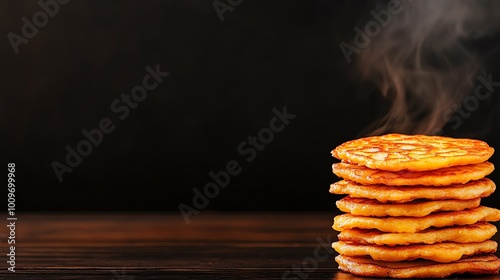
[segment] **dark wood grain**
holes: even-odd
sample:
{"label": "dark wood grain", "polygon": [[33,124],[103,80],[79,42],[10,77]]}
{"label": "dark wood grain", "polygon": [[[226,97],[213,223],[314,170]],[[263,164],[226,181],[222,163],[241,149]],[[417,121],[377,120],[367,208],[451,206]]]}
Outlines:
{"label": "dark wood grain", "polygon": [[[325,256],[329,253],[321,244],[335,239],[336,233],[330,228],[335,213],[242,213],[238,214],[206,213],[193,217],[190,224],[186,225],[178,213],[164,214],[110,214],[97,213],[93,214],[27,214],[18,216],[17,229],[17,247],[16,273],[8,272],[6,261],[0,267],[0,279],[102,279],[117,280],[162,279],[284,279],[341,279],[363,279],[338,271],[332,255],[322,259],[314,256]],[[2,237],[2,253],[5,259],[6,243]],[[309,264],[309,268],[299,268],[304,261]],[[481,279],[498,279],[497,275]]]}

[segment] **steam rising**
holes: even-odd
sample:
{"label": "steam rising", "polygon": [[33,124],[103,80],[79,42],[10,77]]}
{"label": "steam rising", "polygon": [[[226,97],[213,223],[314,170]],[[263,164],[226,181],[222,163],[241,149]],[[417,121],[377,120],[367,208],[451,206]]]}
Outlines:
{"label": "steam rising", "polygon": [[359,53],[358,64],[363,79],[374,81],[382,95],[391,101],[391,106],[386,115],[368,128],[365,134],[377,135],[390,132],[417,134],[435,134],[444,126],[450,116],[449,112],[468,95],[472,93],[480,65],[480,57],[466,48],[465,42],[483,37],[500,29],[500,1],[433,0],[406,1],[402,0],[403,11],[392,16],[386,27],[382,27],[380,34],[372,38],[370,44]]}

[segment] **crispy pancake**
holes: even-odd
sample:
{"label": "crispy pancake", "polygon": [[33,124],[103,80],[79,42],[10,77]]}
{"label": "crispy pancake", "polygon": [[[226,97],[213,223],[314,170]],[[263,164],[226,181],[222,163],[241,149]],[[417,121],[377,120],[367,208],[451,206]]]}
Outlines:
{"label": "crispy pancake", "polygon": [[339,269],[360,276],[380,277],[403,278],[443,278],[451,275],[468,273],[469,274],[497,274],[500,268],[500,260],[493,254],[475,256],[448,263],[440,263],[424,260],[420,260],[404,262],[390,262],[378,261],[367,258],[354,257],[350,257],[339,255],[334,259],[339,265]]}
{"label": "crispy pancake", "polygon": [[494,165],[489,162],[483,162],[481,163],[449,167],[436,170],[418,172],[406,171],[406,170],[395,172],[371,169],[364,166],[345,163],[337,163],[332,166],[333,173],[344,179],[354,181],[363,184],[379,184],[399,186],[421,185],[430,186],[442,186],[456,184],[463,184],[473,180],[477,180],[483,178],[491,173],[494,169]]}
{"label": "crispy pancake", "polygon": [[443,211],[459,211],[479,207],[481,199],[479,198],[467,200],[436,200],[432,201],[424,200],[417,200],[405,203],[382,203],[376,200],[360,198],[353,198],[348,196],[336,202],[337,207],[342,211],[355,215],[364,216],[376,216],[380,217],[389,216],[399,217],[397,216],[420,217],[426,216],[434,212]]}
{"label": "crispy pancake", "polygon": [[471,181],[465,184],[457,184],[448,186],[430,187],[420,186],[404,187],[400,187],[380,185],[365,185],[350,181],[343,180],[335,183],[330,186],[330,193],[337,194],[347,194],[352,197],[361,198],[375,199],[381,202],[406,202],[418,199],[440,200],[449,199],[468,200],[470,199],[486,197],[493,193],[496,187],[494,183],[486,177],[479,180]]}
{"label": "crispy pancake", "polygon": [[474,242],[482,242],[488,240],[497,232],[497,228],[493,225],[488,223],[477,223],[472,225],[448,227],[444,228],[435,228],[413,233],[386,233],[376,230],[351,229],[343,230],[338,236],[339,241],[348,241],[360,244],[389,245],[387,246],[417,244],[431,244],[443,242],[469,243]]}
{"label": "crispy pancake", "polygon": [[384,232],[401,232],[413,233],[427,229],[431,227],[444,227],[456,225],[465,225],[474,224],[478,222],[494,222],[500,220],[500,210],[483,206],[472,209],[454,212],[448,212],[434,213],[424,217],[399,217],[381,218],[358,216],[347,214],[336,216],[334,219],[333,229],[339,231],[355,228],[364,229],[377,229]]}
{"label": "crispy pancake", "polygon": [[470,139],[459,139],[440,136],[389,134],[386,135],[363,138],[346,142],[335,148],[332,152],[333,156],[348,163],[352,163],[365,166],[370,168],[391,171],[399,171],[403,170],[418,171],[422,171],[433,170],[453,166],[480,163],[486,161],[492,156],[494,149],[486,143],[482,141]]}
{"label": "crispy pancake", "polygon": [[331,247],[343,256],[358,257],[369,256],[375,260],[387,261],[392,262],[414,260],[419,258],[444,263],[460,260],[463,256],[470,256],[480,254],[497,252],[497,242],[488,239],[487,241],[475,243],[454,243],[450,242],[433,244],[419,245],[388,246],[380,245],[365,245],[342,241],[334,242]]}

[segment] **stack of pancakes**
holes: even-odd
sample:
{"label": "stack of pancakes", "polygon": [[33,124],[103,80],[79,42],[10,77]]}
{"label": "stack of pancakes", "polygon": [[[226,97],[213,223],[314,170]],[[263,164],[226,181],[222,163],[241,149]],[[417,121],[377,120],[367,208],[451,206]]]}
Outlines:
{"label": "stack of pancakes", "polygon": [[340,232],[338,239],[332,246],[340,255],[335,258],[341,270],[364,276],[407,278],[417,277],[421,278],[440,277],[463,273],[484,274],[499,273],[500,261],[494,254],[498,244],[490,239],[497,231],[496,227],[489,223],[500,220],[500,210],[479,205],[482,198],[491,195],[495,189],[495,184],[485,177],[493,171],[494,166],[487,161],[495,151],[483,141],[468,139],[458,139],[436,136],[390,134],[382,136],[370,137],[346,142],[332,151],[332,155],[343,162],[333,165],[333,173],[344,179],[330,186],[330,193],[349,195],[337,202],[337,208],[346,213],[335,217],[333,228]]}

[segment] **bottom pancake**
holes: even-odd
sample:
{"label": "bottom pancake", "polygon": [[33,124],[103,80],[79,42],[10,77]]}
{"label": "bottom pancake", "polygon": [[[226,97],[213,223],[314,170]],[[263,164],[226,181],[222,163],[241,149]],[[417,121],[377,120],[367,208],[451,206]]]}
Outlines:
{"label": "bottom pancake", "polygon": [[420,260],[403,262],[390,262],[378,261],[367,258],[355,257],[350,257],[339,255],[334,259],[339,265],[339,269],[360,276],[380,277],[403,278],[443,278],[451,275],[460,274],[498,274],[500,267],[500,260],[492,253],[487,255],[481,255],[463,259],[449,263],[439,263],[431,261]]}
{"label": "bottom pancake", "polygon": [[335,242],[331,245],[339,254],[352,257],[360,257],[369,256],[375,260],[387,261],[392,262],[401,261],[414,260],[419,258],[444,263],[456,261],[465,256],[470,256],[478,254],[493,253],[497,251],[497,242],[490,240],[482,242],[470,243],[458,243],[448,242],[423,245],[392,246],[374,245],[367,245],[341,241]]}

